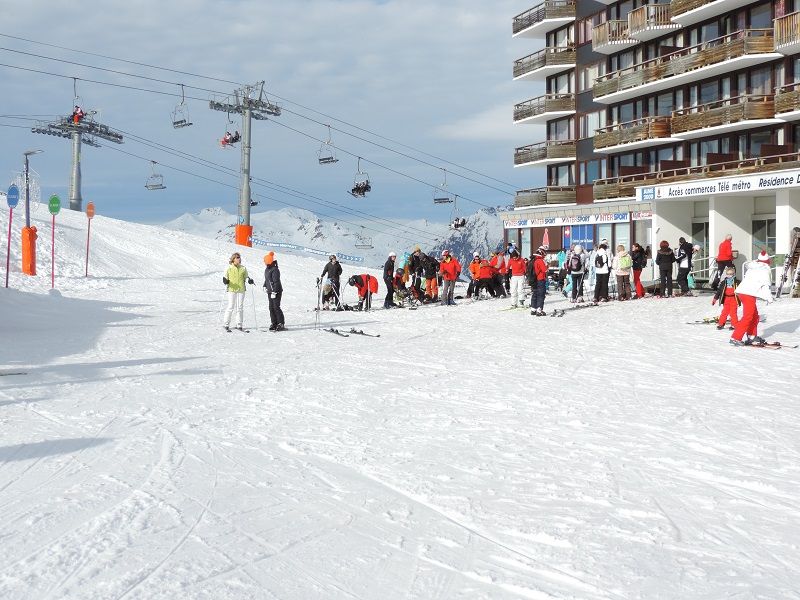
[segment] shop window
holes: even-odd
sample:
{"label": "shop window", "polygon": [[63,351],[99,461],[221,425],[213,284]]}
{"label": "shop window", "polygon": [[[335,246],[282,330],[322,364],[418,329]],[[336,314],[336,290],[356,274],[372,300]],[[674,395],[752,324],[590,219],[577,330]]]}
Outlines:
{"label": "shop window", "polygon": [[630,223],[617,223],[613,225],[613,247],[609,247],[614,255],[616,252],[617,245],[623,245],[626,250],[630,250]]}
{"label": "shop window", "polygon": [[761,247],[765,247],[769,255],[774,255],[776,251],[776,219],[761,219],[752,221],[752,242],[751,259],[755,259],[761,251]]}
{"label": "shop window", "polygon": [[[565,229],[564,242],[564,247],[566,248],[570,247],[570,244],[581,244],[585,249],[590,250],[594,247],[594,225],[574,225]],[[566,236],[566,231],[570,231],[570,237]]]}
{"label": "shop window", "polygon": [[612,250],[614,241],[613,236],[613,224],[601,224],[597,226],[597,239],[599,244],[601,240],[606,239],[608,242],[608,249]]}
{"label": "shop window", "polygon": [[[692,223],[692,232],[691,236],[693,245],[699,245],[702,250],[702,257],[709,257],[709,222]],[[696,269],[702,266],[699,264],[695,264]],[[703,264],[704,268],[709,266],[707,264]]]}
{"label": "shop window", "polygon": [[529,227],[521,230],[521,241],[519,247],[521,257],[527,257],[531,252],[531,235],[532,231]]}
{"label": "shop window", "polygon": [[[652,241],[651,238],[652,224],[652,220],[647,219],[645,220],[640,220],[634,221],[634,238],[632,241],[637,243],[642,246],[643,249],[650,250]],[[651,254],[648,251],[648,258],[651,258]]]}

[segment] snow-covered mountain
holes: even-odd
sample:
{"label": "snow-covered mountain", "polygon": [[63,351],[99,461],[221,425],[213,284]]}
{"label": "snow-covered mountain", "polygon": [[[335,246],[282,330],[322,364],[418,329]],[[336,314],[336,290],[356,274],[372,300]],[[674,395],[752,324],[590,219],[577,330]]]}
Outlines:
{"label": "snow-covered mountain", "polygon": [[[434,223],[423,220],[391,220],[401,227],[384,222],[365,221],[356,225],[323,219],[310,211],[294,208],[285,208],[280,210],[252,213],[251,218],[254,240],[292,244],[326,252],[363,257],[365,267],[380,267],[391,250],[401,255],[418,244],[425,252],[439,255],[443,249],[450,249],[461,261],[468,260],[476,250],[483,256],[501,244],[503,237],[502,221],[499,216],[499,209],[483,209],[467,217],[467,226],[458,230],[451,230],[448,224]],[[228,242],[233,241],[237,216],[215,206],[193,214],[187,213],[166,224],[167,228]],[[282,252],[296,253],[288,248]],[[371,244],[372,248],[358,247]]]}

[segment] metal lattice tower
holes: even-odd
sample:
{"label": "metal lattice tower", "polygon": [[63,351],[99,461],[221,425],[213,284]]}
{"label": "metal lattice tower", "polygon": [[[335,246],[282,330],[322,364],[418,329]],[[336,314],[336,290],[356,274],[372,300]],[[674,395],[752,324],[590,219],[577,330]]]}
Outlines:
{"label": "metal lattice tower", "polygon": [[94,147],[101,147],[96,138],[119,144],[123,143],[123,136],[105,125],[96,122],[93,117],[95,111],[89,111],[80,121],[75,122],[72,117],[64,117],[52,122],[39,124],[30,131],[36,133],[71,139],[73,143],[72,156],[72,167],[69,192],[70,210],[82,211],[81,179],[81,169],[80,164],[82,143]]}
{"label": "metal lattice tower", "polygon": [[241,181],[239,199],[237,228],[242,226],[248,234],[240,236],[237,229],[237,243],[250,245],[249,237],[252,231],[250,227],[251,191],[250,181],[251,129],[251,119],[267,120],[269,116],[280,116],[281,108],[277,105],[270,102],[264,97],[264,80],[252,85],[246,85],[221,101],[213,100],[209,102],[210,109],[231,114],[238,114],[242,116],[241,149],[241,164],[240,169]]}

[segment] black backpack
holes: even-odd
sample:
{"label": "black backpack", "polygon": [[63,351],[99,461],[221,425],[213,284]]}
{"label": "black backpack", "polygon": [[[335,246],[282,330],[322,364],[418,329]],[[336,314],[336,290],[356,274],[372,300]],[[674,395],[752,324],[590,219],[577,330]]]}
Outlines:
{"label": "black backpack", "polygon": [[598,253],[595,258],[595,267],[600,268],[604,267],[605,262],[604,264],[603,256]]}

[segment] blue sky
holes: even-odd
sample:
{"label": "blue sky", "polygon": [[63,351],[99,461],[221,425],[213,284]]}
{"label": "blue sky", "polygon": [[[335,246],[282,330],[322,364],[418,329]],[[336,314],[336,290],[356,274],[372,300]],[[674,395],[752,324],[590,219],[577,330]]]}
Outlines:
{"label": "blue sky", "polygon": [[[447,168],[450,191],[490,206],[510,204],[513,190],[543,184],[543,170],[513,170],[513,147],[542,140],[540,128],[511,125],[512,104],[543,93],[542,85],[511,82],[512,61],[535,50],[534,42],[510,39],[511,17],[533,5],[505,0],[444,2],[337,0],[279,2],[182,0],[168,3],[146,0],[134,3],[111,0],[98,9],[74,11],[74,5],[39,1],[5,10],[0,32],[85,51],[76,53],[0,36],[0,63],[68,75],[63,79],[1,66],[0,124],[31,125],[6,115],[40,115],[49,120],[72,110],[73,76],[179,93],[177,82],[229,93],[236,86],[104,59],[86,54],[91,52],[244,83],[266,80],[268,93],[287,110],[276,122],[254,122],[252,175],[335,203],[382,216],[448,220],[451,209],[432,205],[432,188],[364,161],[374,189],[367,199],[357,201],[345,192],[351,187],[357,163],[345,150],[433,185],[442,183],[442,171],[334,131],[333,142],[341,148],[337,165],[317,165],[319,143],[290,130],[289,126],[317,138],[327,138],[327,129],[304,116],[366,137],[370,136],[297,105],[314,109],[511,184],[482,179],[496,190],[456,177],[457,168],[382,139],[375,141]],[[210,92],[187,88],[188,104],[194,127],[174,131],[169,118],[177,98],[77,81],[84,107],[98,109],[100,121],[125,133],[127,140],[120,147],[83,148],[83,200],[94,201],[100,214],[146,222],[160,222],[213,205],[236,213],[238,179],[181,159],[136,141],[134,136],[238,170],[239,150],[221,150],[217,141],[229,126],[225,114],[208,110]],[[70,164],[70,141],[30,133],[26,128],[1,127],[0,172],[9,180],[21,167],[23,151],[36,147],[46,152],[32,158],[32,166],[40,173],[43,197],[56,192],[66,201]],[[329,205],[324,207],[256,185],[253,194],[271,196],[253,210],[281,208],[283,201],[335,217],[339,210]],[[169,83],[153,82],[25,55],[21,51],[163,79]],[[143,188],[150,169],[149,160],[158,161],[168,190],[150,193]],[[227,188],[169,168],[175,167],[235,186]],[[464,200],[458,204],[465,214],[480,206]]]}

